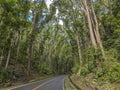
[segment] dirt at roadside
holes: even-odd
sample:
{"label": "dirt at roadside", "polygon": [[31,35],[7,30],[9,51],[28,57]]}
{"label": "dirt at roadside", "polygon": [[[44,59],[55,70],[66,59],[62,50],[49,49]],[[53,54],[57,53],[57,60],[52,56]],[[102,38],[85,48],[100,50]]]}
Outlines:
{"label": "dirt at roadside", "polygon": [[92,75],[90,75],[84,78],[79,77],[75,75],[72,75],[70,78],[74,84],[82,90],[120,90],[120,83],[113,83],[115,84],[106,83],[105,85],[101,86],[100,87],[97,83],[92,80]]}

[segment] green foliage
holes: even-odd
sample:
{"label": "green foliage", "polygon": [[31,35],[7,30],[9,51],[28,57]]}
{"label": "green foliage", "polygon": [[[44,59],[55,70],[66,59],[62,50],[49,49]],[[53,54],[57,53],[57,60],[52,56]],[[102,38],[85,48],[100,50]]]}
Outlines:
{"label": "green foliage", "polygon": [[103,64],[103,67],[99,68],[97,72],[97,79],[99,83],[103,83],[104,81],[108,81],[112,83],[115,82],[120,82],[120,63],[116,62],[109,61],[109,62]]}
{"label": "green foliage", "polygon": [[51,72],[51,70],[48,64],[44,63],[43,65],[42,63],[41,69],[41,73],[46,74],[50,74]]}
{"label": "green foliage", "polygon": [[71,71],[72,69],[72,73],[77,73],[80,67],[81,66],[77,63],[72,67]]}
{"label": "green foliage", "polygon": [[81,75],[85,76],[90,73],[88,66],[88,64],[87,64],[85,65],[84,65],[83,69],[82,67]]}
{"label": "green foliage", "polygon": [[7,74],[5,69],[4,68],[0,68],[1,69],[0,72],[0,83],[4,82],[4,81],[6,78],[6,74]]}
{"label": "green foliage", "polygon": [[107,73],[106,73],[108,76],[110,82],[116,82],[120,81],[120,63],[116,62],[110,62],[107,64],[111,66],[107,67],[109,68]]}
{"label": "green foliage", "polygon": [[[109,5],[107,7],[103,6],[108,4],[106,0],[94,0],[94,2],[89,2],[91,1],[86,0],[88,4],[88,7],[93,4],[93,10],[94,8],[97,19],[100,32],[101,41],[103,44],[106,56],[106,62],[102,55],[100,47],[95,47],[91,45],[91,40],[88,25],[87,18],[83,10],[83,6],[80,0],[58,0],[54,2],[48,10],[46,6],[44,0],[0,0],[0,68],[0,83],[5,82],[8,87],[9,83],[13,77],[15,75],[19,77],[25,76],[28,74],[33,74],[29,72],[34,72],[40,74],[49,74],[53,73],[57,74],[66,73],[77,73],[80,68],[81,70],[81,75],[86,76],[90,73],[94,73],[96,75],[96,79],[101,82],[107,80],[111,82],[118,82],[120,79],[120,66],[119,62],[120,58],[120,17],[120,6],[118,0],[114,0],[110,2],[111,10]],[[78,47],[76,37],[77,34],[79,40],[81,53],[82,62],[82,66],[80,66],[78,51]],[[89,8],[90,13],[91,23],[96,24],[94,16],[92,12],[91,8]],[[20,68],[22,67],[21,71],[13,71],[13,68]],[[7,61],[9,57],[8,66],[6,70],[5,68]],[[60,25],[60,20],[63,21],[63,25]],[[57,15],[57,8],[59,13]],[[94,31],[93,34],[97,34]],[[10,51],[10,57],[8,55]],[[98,25],[93,25],[94,27]],[[95,40],[97,40],[96,38],[95,36]],[[12,65],[12,70],[11,68]]]}
{"label": "green foliage", "polygon": [[109,49],[106,53],[108,61],[109,60],[113,61],[117,59],[118,59],[119,53],[118,55],[118,50],[114,48]]}
{"label": "green foliage", "polygon": [[106,53],[107,55],[106,54],[107,58],[107,61],[104,61],[104,63],[99,49],[97,51],[93,50],[95,49],[89,48],[87,49],[86,49],[85,53],[85,57],[87,57],[86,60],[88,61],[84,62],[87,64],[84,64],[84,67],[82,69],[81,75],[85,76],[89,74],[89,73],[93,73],[97,75],[96,78],[100,85],[103,85],[104,83],[104,81],[108,81],[111,82],[111,83],[120,81],[120,64],[116,59],[118,58],[118,54],[116,49],[112,48]]}
{"label": "green foliage", "polygon": [[10,79],[12,79],[13,74],[12,70],[7,70],[1,67],[0,70],[0,83],[2,83],[10,81]]}

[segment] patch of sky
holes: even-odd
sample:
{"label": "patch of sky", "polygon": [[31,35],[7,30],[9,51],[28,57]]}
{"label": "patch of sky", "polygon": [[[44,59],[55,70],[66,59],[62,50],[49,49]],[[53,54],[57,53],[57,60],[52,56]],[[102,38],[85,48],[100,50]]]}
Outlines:
{"label": "patch of sky", "polygon": [[59,20],[59,24],[62,25],[63,25],[63,21],[61,20]]}
{"label": "patch of sky", "polygon": [[39,23],[40,21],[40,23],[45,21],[46,17],[47,16],[43,16],[40,20]]}
{"label": "patch of sky", "polygon": [[46,5],[49,10],[50,6],[53,2],[53,0],[45,0]]}
{"label": "patch of sky", "polygon": [[32,22],[33,17],[34,16],[30,15],[28,16],[28,20]]}
{"label": "patch of sky", "polygon": [[57,7],[56,10],[55,17],[59,17],[58,16],[59,11]]}

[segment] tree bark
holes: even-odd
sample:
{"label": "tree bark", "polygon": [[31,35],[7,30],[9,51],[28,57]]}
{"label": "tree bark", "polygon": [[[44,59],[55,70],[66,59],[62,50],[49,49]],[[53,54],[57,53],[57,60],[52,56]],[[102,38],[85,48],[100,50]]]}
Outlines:
{"label": "tree bark", "polygon": [[19,52],[21,41],[22,28],[21,26],[18,33],[18,35],[17,46],[16,59],[16,63],[18,59]]}
{"label": "tree bark", "polygon": [[30,77],[31,67],[31,62],[33,58],[33,44],[30,44],[29,51],[28,63],[27,67],[28,65],[27,70],[28,70],[27,73],[28,79]]}
{"label": "tree bark", "polygon": [[92,4],[91,7],[94,19],[95,23],[94,27],[95,25],[95,29],[93,30],[95,30],[95,34],[96,40],[100,48],[104,59],[105,59],[105,54],[104,49],[102,43],[102,42],[99,31],[99,27],[96,15]]}
{"label": "tree bark", "polygon": [[0,59],[0,67],[2,65],[3,57],[4,49],[3,47],[2,53]]}
{"label": "tree bark", "polygon": [[112,9],[111,0],[108,0],[108,6],[110,14],[112,15]]}
{"label": "tree bark", "polygon": [[31,62],[33,58],[33,48],[35,37],[35,31],[36,33],[35,29],[38,22],[38,9],[37,11],[38,7],[37,5],[36,8],[36,12],[35,12],[33,20],[32,27],[30,34],[30,37],[29,40],[30,38],[29,45],[30,43],[29,48],[29,53],[28,57],[29,55],[28,60],[28,62],[27,71],[28,69],[27,74],[29,80],[31,69]]}
{"label": "tree bark", "polygon": [[10,59],[12,47],[13,41],[12,39],[11,42],[8,53],[7,59],[5,67],[6,70],[8,67],[8,66]]}
{"label": "tree bark", "polygon": [[87,1],[85,0],[83,0],[84,10],[85,14],[87,18],[88,24],[89,29],[90,37],[92,44],[94,47],[95,49],[97,46],[94,34],[91,20],[90,15],[89,8],[87,4]]}
{"label": "tree bark", "polygon": [[78,49],[78,53],[79,57],[80,67],[77,73],[77,75],[80,75],[81,74],[82,64],[82,58],[81,49],[80,45],[81,47],[80,42],[79,35],[77,29],[76,31],[76,40]]}

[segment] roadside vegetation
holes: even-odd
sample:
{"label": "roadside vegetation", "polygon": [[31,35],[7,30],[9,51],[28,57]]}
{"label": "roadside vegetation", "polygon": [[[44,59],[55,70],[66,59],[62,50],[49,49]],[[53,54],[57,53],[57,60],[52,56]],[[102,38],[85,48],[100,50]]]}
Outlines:
{"label": "roadside vegetation", "polygon": [[76,88],[70,80],[68,76],[67,76],[64,81],[64,86],[65,90],[78,90]]}
{"label": "roadside vegetation", "polygon": [[[54,1],[46,0],[0,0],[0,87],[7,86],[11,86],[18,82],[24,82],[29,81],[37,77],[42,77],[52,75],[67,74],[71,74],[71,79],[74,84],[84,90],[110,90],[108,89],[115,90],[120,89],[120,45],[120,4],[119,0],[52,0]],[[69,82],[68,79],[65,81]]]}

